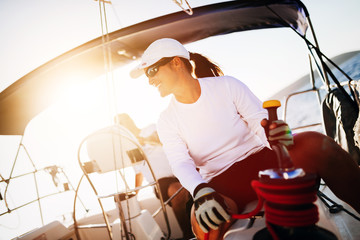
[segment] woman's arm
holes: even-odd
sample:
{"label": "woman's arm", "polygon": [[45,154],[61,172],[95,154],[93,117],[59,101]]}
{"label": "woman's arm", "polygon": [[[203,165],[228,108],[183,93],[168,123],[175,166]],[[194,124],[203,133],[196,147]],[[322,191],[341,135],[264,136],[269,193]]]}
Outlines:
{"label": "woman's arm", "polygon": [[197,170],[194,162],[190,155],[186,145],[179,135],[177,129],[174,125],[174,121],[167,120],[163,115],[159,120],[157,125],[159,137],[163,145],[163,148],[168,159],[174,175],[178,178],[181,184],[192,194],[197,186],[202,183],[206,183]]}
{"label": "woman's arm", "polygon": [[268,117],[266,110],[262,108],[262,103],[258,97],[242,82],[234,78],[230,77],[229,84],[229,88],[230,94],[232,98],[236,108],[242,119],[247,123],[249,127],[262,141],[265,145],[269,146],[264,129],[261,125],[261,120]]}

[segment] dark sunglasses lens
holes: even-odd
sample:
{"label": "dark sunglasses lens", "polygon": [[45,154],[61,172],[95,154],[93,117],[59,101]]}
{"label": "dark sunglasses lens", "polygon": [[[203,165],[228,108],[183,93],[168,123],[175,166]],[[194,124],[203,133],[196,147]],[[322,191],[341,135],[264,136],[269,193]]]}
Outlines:
{"label": "dark sunglasses lens", "polygon": [[145,73],[147,77],[151,77],[155,76],[159,69],[159,67],[165,65],[170,62],[173,58],[168,58],[161,60],[152,66],[146,69]]}
{"label": "dark sunglasses lens", "polygon": [[153,66],[155,67],[149,67],[146,71],[146,73],[147,77],[151,77],[155,76],[158,71],[158,66]]}

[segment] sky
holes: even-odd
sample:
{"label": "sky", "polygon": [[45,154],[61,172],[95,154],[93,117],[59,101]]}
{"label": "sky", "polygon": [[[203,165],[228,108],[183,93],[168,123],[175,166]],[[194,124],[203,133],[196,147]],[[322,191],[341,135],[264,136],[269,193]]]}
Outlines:
{"label": "sky", "polygon": [[[42,167],[52,162],[66,167],[70,165],[77,166],[76,155],[80,140],[95,130],[112,124],[114,113],[128,112],[138,126],[143,127],[156,122],[158,115],[167,105],[169,98],[162,99],[155,88],[148,86],[146,77],[135,80],[129,79],[128,72],[134,65],[130,65],[114,73],[114,78],[110,82],[116,89],[115,96],[117,100],[113,110],[105,108],[107,95],[111,95],[103,83],[109,81],[102,78],[90,84],[79,94],[75,91],[69,91],[64,98],[42,113],[29,123],[23,141],[35,163]],[[0,91],[38,66],[71,49],[101,35],[101,27],[99,13],[99,2],[92,0],[0,0],[0,71],[2,75],[0,81]],[[211,58],[221,66],[225,74],[232,75],[245,82],[256,95],[262,100],[306,74],[308,70],[306,47],[303,42],[292,32],[287,29],[277,29],[230,35],[207,39],[201,42],[187,45],[188,50],[201,53]],[[317,35],[321,50],[330,58],[345,52],[360,50],[360,33],[359,22],[360,0],[337,1],[333,0],[304,0]],[[148,18],[179,10],[172,0],[137,0],[127,1],[113,0],[111,5],[107,7],[107,19],[109,31],[130,25]],[[20,137],[0,136],[0,174],[7,178],[15,157]],[[26,160],[26,154],[21,151],[18,165],[31,167]],[[196,1],[188,0],[191,6],[211,1]],[[75,175],[76,170],[68,168]],[[1,193],[4,185],[0,185]]]}

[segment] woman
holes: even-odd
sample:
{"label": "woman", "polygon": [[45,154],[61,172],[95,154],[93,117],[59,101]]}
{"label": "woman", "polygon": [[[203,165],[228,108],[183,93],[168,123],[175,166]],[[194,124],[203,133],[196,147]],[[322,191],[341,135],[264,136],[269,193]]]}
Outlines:
{"label": "woman", "polygon": [[[196,221],[192,222],[200,227],[204,233],[212,229],[217,230],[221,224],[230,220],[229,210],[225,202],[230,203],[234,201],[238,212],[243,211],[245,205],[257,198],[250,185],[251,180],[257,179],[258,171],[277,167],[276,156],[270,149],[262,126],[267,126],[267,114],[258,98],[240,81],[232,77],[224,76],[220,68],[201,55],[190,53],[177,40],[165,38],[153,42],[144,53],[139,67],[132,71],[133,78],[144,72],[149,79],[149,84],[157,87],[162,97],[173,94],[171,101],[167,109],[162,113],[158,122],[158,133],[174,174],[185,188],[192,194],[194,201]],[[316,174],[325,180],[334,193],[360,212],[360,193],[352,193],[342,186],[360,184],[360,172],[358,167],[348,154],[329,138],[321,134],[313,132],[299,134],[294,137],[294,146],[291,147],[290,154],[295,166]],[[288,146],[292,146],[293,138],[285,122],[280,121],[269,126],[269,139],[279,141]],[[194,69],[190,61],[194,62]]]}

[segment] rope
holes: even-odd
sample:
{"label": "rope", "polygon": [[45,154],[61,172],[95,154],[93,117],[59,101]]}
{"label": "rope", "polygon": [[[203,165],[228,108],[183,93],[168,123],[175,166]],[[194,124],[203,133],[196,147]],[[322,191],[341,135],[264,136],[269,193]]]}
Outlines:
{"label": "rope", "polygon": [[[246,219],[255,216],[262,208],[264,205],[266,220],[266,225],[269,232],[274,240],[278,240],[279,238],[270,224],[287,227],[299,227],[312,225],[319,221],[318,210],[315,204],[313,203],[316,199],[316,184],[314,178],[303,182],[296,182],[290,183],[286,181],[277,182],[280,184],[269,183],[265,183],[255,180],[250,182],[258,197],[258,203],[254,210],[248,213],[242,214],[234,214],[230,217],[234,219]],[[205,240],[209,240],[209,235],[207,232],[204,237]]]}

